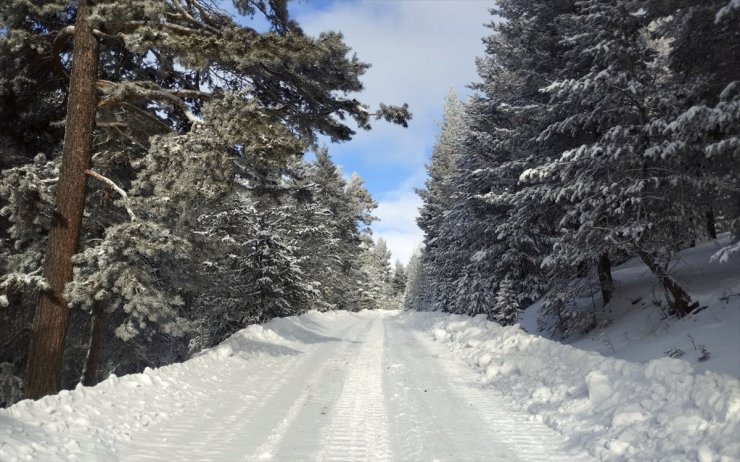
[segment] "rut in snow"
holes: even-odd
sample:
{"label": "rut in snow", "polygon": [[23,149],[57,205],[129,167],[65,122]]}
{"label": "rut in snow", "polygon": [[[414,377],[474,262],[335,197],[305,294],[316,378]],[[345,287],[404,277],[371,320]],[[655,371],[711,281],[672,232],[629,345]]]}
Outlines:
{"label": "rut in snow", "polygon": [[370,461],[425,460],[577,461],[590,459],[582,451],[572,448],[563,437],[525,413],[514,409],[502,396],[480,388],[478,374],[441,346],[382,313],[363,313],[337,322],[314,326],[318,333],[313,340],[302,342],[302,350],[286,356],[251,358],[246,361],[254,367],[225,373],[219,388],[213,390],[206,399],[189,403],[187,411],[174,418],[161,421],[117,448],[120,460],[160,460],[174,457],[180,460]]}

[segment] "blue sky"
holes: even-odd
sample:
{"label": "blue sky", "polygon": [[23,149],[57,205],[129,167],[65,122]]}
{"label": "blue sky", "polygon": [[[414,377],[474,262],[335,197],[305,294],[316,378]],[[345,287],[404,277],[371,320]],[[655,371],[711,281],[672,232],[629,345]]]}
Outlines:
{"label": "blue sky", "polygon": [[475,58],[483,55],[482,37],[491,32],[482,25],[491,21],[489,10],[493,5],[493,0],[294,0],[290,5],[291,14],[310,36],[329,30],[340,31],[361,60],[372,65],[363,78],[365,89],[357,98],[375,108],[380,101],[389,104],[408,103],[414,117],[407,129],[378,121],[371,132],[358,131],[358,135],[351,142],[329,145],[330,152],[347,177],[356,170],[366,181],[367,187],[380,204],[376,214],[381,220],[373,226],[375,236],[381,236],[387,240],[394,257],[406,262],[414,249],[421,243],[422,235],[415,222],[419,200],[412,190],[425,182],[425,162],[429,159],[442,113],[444,98],[452,86],[462,98],[469,93],[465,86],[476,79]]}

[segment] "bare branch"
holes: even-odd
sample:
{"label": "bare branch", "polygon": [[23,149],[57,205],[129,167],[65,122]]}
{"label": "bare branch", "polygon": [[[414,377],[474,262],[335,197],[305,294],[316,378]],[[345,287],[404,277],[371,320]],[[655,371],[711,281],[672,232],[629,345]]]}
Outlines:
{"label": "bare branch", "polygon": [[85,171],[85,174],[94,178],[109,186],[122,197],[124,206],[126,210],[132,221],[138,221],[136,216],[130,207],[130,201],[128,196],[126,192],[112,181],[108,178],[89,169]]}
{"label": "bare branch", "polygon": [[54,39],[52,49],[52,56],[55,71],[62,76],[65,80],[69,80],[69,76],[66,71],[61,61],[61,50],[71,38],[74,34],[75,26],[67,26],[59,31]]}
{"label": "bare branch", "polygon": [[136,112],[148,118],[152,121],[158,124],[163,127],[166,131],[171,132],[173,131],[172,127],[171,127],[166,124],[160,119],[149,113],[140,108],[128,103],[124,102],[120,104],[121,106]]}
{"label": "bare branch", "polygon": [[[179,0],[172,0],[172,3],[178,11],[181,18],[186,20],[201,27],[210,31],[216,34],[219,34],[219,30],[206,23],[198,20],[191,15],[188,11],[184,9]],[[208,16],[204,15],[204,20]],[[201,13],[203,16],[203,12],[201,9]]]}

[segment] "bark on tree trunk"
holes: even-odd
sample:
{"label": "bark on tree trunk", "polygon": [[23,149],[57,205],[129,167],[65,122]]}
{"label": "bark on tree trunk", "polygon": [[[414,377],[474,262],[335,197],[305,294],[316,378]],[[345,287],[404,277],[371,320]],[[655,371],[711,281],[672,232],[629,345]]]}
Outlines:
{"label": "bark on tree trunk", "polygon": [[638,255],[641,259],[656,276],[663,286],[668,294],[668,302],[673,313],[680,317],[684,317],[698,306],[698,302],[694,302],[686,291],[672,278],[668,275],[663,267],[656,262],[653,256],[638,246],[634,247]]}
{"label": "bark on tree trunk", "polygon": [[611,300],[614,289],[614,284],[611,272],[611,264],[608,253],[604,252],[598,257],[597,264],[597,270],[604,306]]}
{"label": "bark on tree trunk", "polygon": [[100,368],[102,364],[103,354],[105,315],[103,307],[96,303],[93,306],[90,323],[91,323],[91,335],[90,344],[82,376],[81,383],[85,386],[94,386],[99,382]]}
{"label": "bark on tree trunk", "polygon": [[73,62],[68,102],[62,163],[57,188],[56,206],[49,235],[43,274],[51,289],[40,294],[34,320],[32,341],[29,356],[26,389],[26,397],[34,399],[58,392],[65,340],[69,319],[69,310],[62,294],[66,283],[73,278],[71,258],[78,248],[81,231],[87,179],[85,172],[91,165],[92,135],[97,107],[96,84],[98,70],[99,46],[89,19],[91,9],[89,0],[80,0],[74,38]]}
{"label": "bark on tree trunk", "polygon": [[706,220],[706,226],[708,234],[711,239],[716,239],[717,235],[715,221],[715,217],[713,209],[708,209],[705,214]]}

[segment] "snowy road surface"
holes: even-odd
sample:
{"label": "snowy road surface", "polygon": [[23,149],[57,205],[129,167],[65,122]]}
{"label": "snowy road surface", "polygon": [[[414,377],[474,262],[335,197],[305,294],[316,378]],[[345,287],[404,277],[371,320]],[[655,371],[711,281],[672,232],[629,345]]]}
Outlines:
{"label": "snowy road surface", "polygon": [[296,317],[274,319],[265,324],[248,326],[217,346],[185,362],[122,377],[112,376],[95,387],[80,387],[35,401],[26,400],[0,412],[0,461],[291,461],[586,461],[592,456],[601,461],[740,461],[740,381],[730,376],[712,373],[694,374],[690,362],[666,357],[640,364],[606,357],[528,334],[515,326],[502,327],[485,319],[434,313],[360,312],[311,312]]}
{"label": "snowy road surface", "polygon": [[303,351],[281,351],[279,355],[248,359],[249,367],[217,372],[223,375],[209,395],[187,402],[183,412],[136,433],[117,448],[117,455],[122,461],[203,460],[356,461],[435,460],[528,461],[589,460],[581,451],[570,446],[564,438],[527,414],[513,409],[505,398],[490,389],[480,389],[479,375],[439,344],[384,313],[365,313],[327,323],[296,327],[293,334],[303,342]]}

